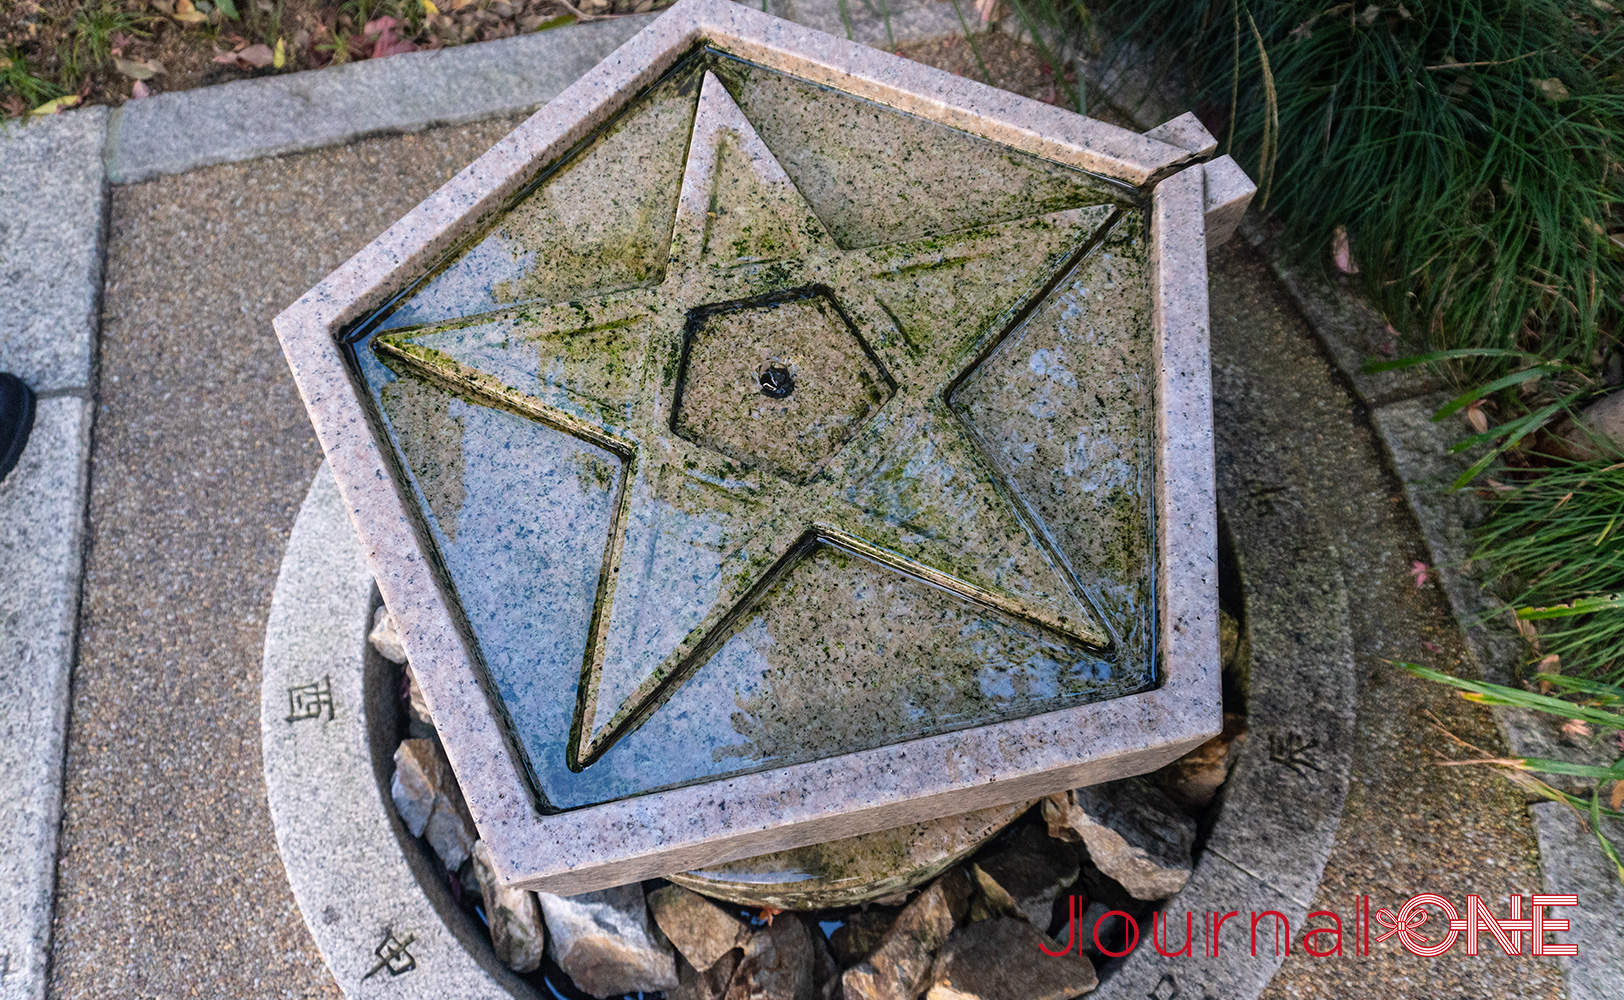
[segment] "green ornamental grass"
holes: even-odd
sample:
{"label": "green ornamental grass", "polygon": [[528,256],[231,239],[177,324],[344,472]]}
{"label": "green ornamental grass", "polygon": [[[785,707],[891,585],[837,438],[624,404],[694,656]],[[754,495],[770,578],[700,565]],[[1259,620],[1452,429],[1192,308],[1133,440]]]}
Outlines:
{"label": "green ornamental grass", "polygon": [[[1601,0],[1487,0],[1483,2],[1331,3],[1302,0],[1122,0],[1105,17],[1164,67],[1180,64],[1208,124],[1259,184],[1258,204],[1282,221],[1284,237],[1329,263],[1334,233],[1343,226],[1367,290],[1393,323],[1417,332],[1435,349],[1478,347],[1530,350],[1548,359],[1592,366],[1619,337],[1624,296],[1624,14]],[[1486,377],[1503,370],[1493,356],[1460,362],[1467,376]],[[1144,58],[1119,45],[1115,58]]]}

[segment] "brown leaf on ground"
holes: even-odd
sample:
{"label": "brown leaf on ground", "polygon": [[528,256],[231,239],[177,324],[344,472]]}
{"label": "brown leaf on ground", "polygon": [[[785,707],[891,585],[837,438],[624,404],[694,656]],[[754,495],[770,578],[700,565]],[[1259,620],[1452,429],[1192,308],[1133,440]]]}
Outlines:
{"label": "brown leaf on ground", "polygon": [[1483,402],[1480,400],[1470,405],[1467,409],[1465,415],[1470,426],[1478,433],[1485,433],[1488,429],[1488,418],[1483,409]]}
{"label": "brown leaf on ground", "polygon": [[1615,781],[1609,801],[1611,810],[1618,811],[1624,808],[1624,780]]}
{"label": "brown leaf on ground", "polygon": [[1589,737],[1593,734],[1590,726],[1582,720],[1573,719],[1564,723],[1560,730],[1563,738],[1571,742],[1575,742]]}
{"label": "brown leaf on ground", "polygon": [[123,76],[136,81],[144,81],[164,72],[162,64],[155,61],[148,61],[134,60],[115,57],[113,61],[115,69]]}
{"label": "brown leaf on ground", "polygon": [[178,21],[187,24],[205,23],[208,16],[197,11],[190,0],[175,0],[173,17]]}
{"label": "brown leaf on ground", "polygon": [[265,68],[272,64],[274,57],[272,50],[262,42],[248,46],[236,55],[238,60],[255,68]]}

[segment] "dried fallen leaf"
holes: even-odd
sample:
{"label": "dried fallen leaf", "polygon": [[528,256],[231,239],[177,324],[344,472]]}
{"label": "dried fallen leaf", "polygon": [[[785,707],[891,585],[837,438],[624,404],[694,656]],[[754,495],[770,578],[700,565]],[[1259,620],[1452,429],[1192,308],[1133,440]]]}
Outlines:
{"label": "dried fallen leaf", "polygon": [[145,81],[165,71],[163,65],[155,61],[147,61],[133,60],[116,57],[112,60],[116,70],[121,74],[135,81]]}
{"label": "dried fallen leaf", "polygon": [[197,11],[190,0],[176,0],[174,12],[172,16],[178,21],[189,24],[203,23],[208,20],[207,15]]}
{"label": "dried fallen leaf", "polygon": [[1561,663],[1559,654],[1552,653],[1542,657],[1535,666],[1538,673],[1554,675],[1561,675]]}
{"label": "dried fallen leaf", "polygon": [[256,69],[260,69],[270,66],[274,60],[274,56],[270,47],[262,43],[257,43],[247,47],[234,55],[238,60]]}
{"label": "dried fallen leaf", "polygon": [[81,100],[80,95],[66,95],[47,102],[33,109],[30,114],[36,116],[42,116],[55,114],[79,104]]}
{"label": "dried fallen leaf", "polygon": [[1590,726],[1582,720],[1572,719],[1564,723],[1561,729],[1561,734],[1566,740],[1573,741],[1589,737],[1593,734]]}
{"label": "dried fallen leaf", "polygon": [[1430,567],[1424,561],[1414,560],[1410,572],[1415,582],[1415,586],[1418,590],[1426,585],[1430,577]]}
{"label": "dried fallen leaf", "polygon": [[403,53],[417,51],[415,43],[395,37],[394,30],[399,23],[395,18],[387,16],[368,21],[363,31],[366,36],[377,36],[371,51],[372,58],[380,58]]}
{"label": "dried fallen leaf", "polygon": [[1614,783],[1609,801],[1611,810],[1618,811],[1624,808],[1624,779]]}
{"label": "dried fallen leaf", "polygon": [[152,8],[160,13],[170,16],[175,15],[176,5],[175,0],[149,0],[149,4]]}
{"label": "dried fallen leaf", "polygon": [[1489,425],[1487,416],[1483,409],[1483,402],[1480,400],[1470,405],[1465,412],[1466,419],[1472,428],[1478,433],[1486,433]]}
{"label": "dried fallen leaf", "polygon": [[1532,80],[1535,87],[1548,99],[1554,102],[1560,102],[1569,98],[1569,92],[1565,85],[1558,78],[1546,78]]}
{"label": "dried fallen leaf", "polygon": [[1359,273],[1359,268],[1353,261],[1351,257],[1351,245],[1345,227],[1337,226],[1333,232],[1332,246],[1333,260],[1337,269],[1346,274],[1354,274]]}
{"label": "dried fallen leaf", "polygon": [[149,89],[144,81],[136,80],[132,87],[131,99],[139,99],[149,97],[150,93]]}
{"label": "dried fallen leaf", "polygon": [[280,69],[284,67],[286,63],[286,46],[284,38],[278,38],[273,54],[272,64],[274,68]]}

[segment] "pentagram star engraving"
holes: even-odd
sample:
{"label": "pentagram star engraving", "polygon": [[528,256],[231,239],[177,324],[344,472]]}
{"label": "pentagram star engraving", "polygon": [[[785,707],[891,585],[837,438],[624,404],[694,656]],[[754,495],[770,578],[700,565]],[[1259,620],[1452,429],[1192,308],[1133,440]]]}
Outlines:
{"label": "pentagram star engraving", "polygon": [[952,404],[953,391],[1021,316],[1111,226],[1116,210],[1108,204],[1072,209],[935,238],[852,250],[839,246],[715,76],[704,74],[663,276],[657,284],[378,334],[372,347],[390,368],[519,413],[596,445],[615,457],[620,471],[572,731],[570,767],[585,768],[634,727],[721,645],[753,604],[815,547],[830,544],[1097,651],[1110,648],[1113,634],[1083,596],[1064,557]]}

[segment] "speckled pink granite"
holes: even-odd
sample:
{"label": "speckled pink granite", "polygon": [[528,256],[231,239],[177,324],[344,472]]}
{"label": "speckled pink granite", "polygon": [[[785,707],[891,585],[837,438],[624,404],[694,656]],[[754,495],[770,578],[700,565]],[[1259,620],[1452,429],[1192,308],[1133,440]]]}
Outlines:
{"label": "speckled pink granite", "polygon": [[[779,20],[724,0],[682,0],[276,318],[275,328],[388,605],[404,634],[448,752],[500,877],[511,883],[568,894],[1034,797],[1155,768],[1219,731],[1216,534],[1207,315],[1204,173],[1189,151]],[[335,341],[337,330],[374,309],[490,216],[536,169],[559,157],[701,41],[767,66],[1145,189],[1152,184],[1152,238],[1157,381],[1156,513],[1161,687],[1149,692],[935,737],[549,815],[538,813],[416,533]]]}

